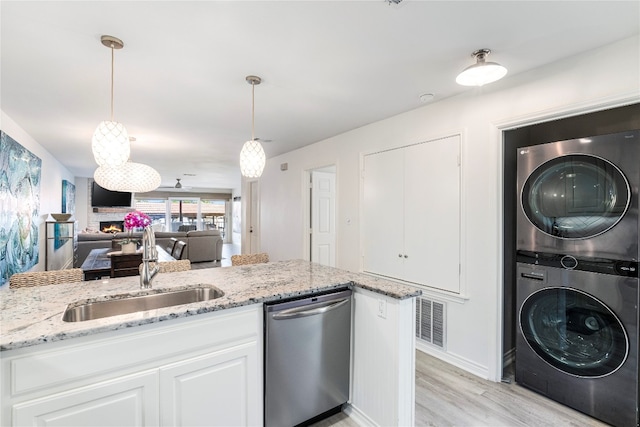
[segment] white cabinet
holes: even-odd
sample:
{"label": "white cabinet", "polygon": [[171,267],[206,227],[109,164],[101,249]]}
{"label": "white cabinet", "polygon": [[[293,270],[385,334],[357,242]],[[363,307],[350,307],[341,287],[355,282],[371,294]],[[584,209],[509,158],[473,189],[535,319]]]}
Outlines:
{"label": "white cabinet", "polygon": [[167,426],[240,426],[261,424],[262,414],[254,414],[253,409],[262,406],[260,389],[256,387],[255,380],[257,376],[258,347],[255,341],[163,367],[160,371],[161,424]]}
{"label": "white cabinet", "polygon": [[460,232],[460,136],[450,137],[368,155],[364,159],[363,204],[363,271],[372,273],[459,294]]}
{"label": "white cabinet", "polygon": [[364,160],[363,217],[364,271],[381,275],[400,278],[404,277],[404,172],[404,150],[392,150],[367,156]]}
{"label": "white cabinet", "polygon": [[[415,298],[400,300],[394,299],[359,288],[355,288],[354,296],[352,358],[353,362],[351,395],[349,413],[361,425],[394,426],[415,426]],[[380,315],[381,307],[384,315]]]}
{"label": "white cabinet", "polygon": [[253,305],[112,332],[2,352],[1,369],[2,384],[0,425],[5,426],[175,426],[217,425],[234,426],[260,425],[262,421],[262,305]]}
{"label": "white cabinet", "polygon": [[97,383],[60,393],[55,393],[42,398],[24,402],[13,406],[13,425],[20,426],[58,426],[62,427],[71,426],[90,426],[94,425],[115,426],[147,426],[158,425],[158,380],[156,371],[140,373]]}

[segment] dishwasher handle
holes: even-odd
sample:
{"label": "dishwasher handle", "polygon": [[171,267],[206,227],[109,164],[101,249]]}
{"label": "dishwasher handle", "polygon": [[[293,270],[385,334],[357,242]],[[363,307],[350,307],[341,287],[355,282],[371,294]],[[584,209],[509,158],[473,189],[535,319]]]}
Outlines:
{"label": "dishwasher handle", "polygon": [[321,314],[331,311],[340,307],[350,302],[350,298],[345,298],[336,302],[332,304],[310,309],[304,306],[283,310],[273,315],[272,320],[284,320],[296,318],[305,317]]}

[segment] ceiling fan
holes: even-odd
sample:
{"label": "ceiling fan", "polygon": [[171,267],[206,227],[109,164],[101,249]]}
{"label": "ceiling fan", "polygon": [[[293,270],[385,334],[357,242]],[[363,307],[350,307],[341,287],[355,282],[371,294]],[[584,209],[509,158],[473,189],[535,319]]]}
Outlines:
{"label": "ceiling fan", "polygon": [[183,190],[181,191],[186,191],[191,189],[193,187],[185,186],[181,183],[181,178],[176,178],[176,182],[175,185],[171,186],[163,186],[159,187],[160,189],[178,191]]}

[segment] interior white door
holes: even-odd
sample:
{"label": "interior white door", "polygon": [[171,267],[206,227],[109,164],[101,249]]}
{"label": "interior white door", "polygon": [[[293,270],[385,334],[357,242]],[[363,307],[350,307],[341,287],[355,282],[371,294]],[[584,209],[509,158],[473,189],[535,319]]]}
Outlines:
{"label": "interior white door", "polygon": [[258,181],[253,181],[249,183],[250,193],[250,202],[247,229],[249,236],[248,243],[249,241],[249,250],[242,253],[257,253],[259,250],[259,209],[258,186]]}
{"label": "interior white door", "polygon": [[392,150],[365,156],[364,166],[362,232],[363,248],[363,270],[369,272],[386,276],[399,278],[403,278],[404,234],[404,202],[404,177],[402,172],[404,165],[404,154],[402,150]]}
{"label": "interior white door", "polygon": [[404,249],[405,253],[404,280],[455,293],[460,291],[459,269],[460,259],[460,137],[457,135],[412,146],[405,148],[404,201],[405,211]]}
{"label": "interior white door", "polygon": [[335,172],[327,172],[314,170],[311,174],[312,181],[311,214],[312,223],[311,246],[311,261],[332,267],[336,267],[336,215],[335,211],[336,195],[336,176]]}

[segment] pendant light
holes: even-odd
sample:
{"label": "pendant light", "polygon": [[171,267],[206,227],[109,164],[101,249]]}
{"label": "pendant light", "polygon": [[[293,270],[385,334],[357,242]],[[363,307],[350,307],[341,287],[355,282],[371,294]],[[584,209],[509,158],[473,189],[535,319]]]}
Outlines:
{"label": "pendant light", "polygon": [[261,78],[256,76],[247,76],[246,81],[252,85],[252,137],[250,141],[245,142],[240,153],[240,165],[242,176],[248,178],[259,178],[263,171],[265,165],[266,159],[265,153],[263,148],[259,141],[255,137],[254,129],[255,107],[255,99],[254,95],[255,89],[255,85],[261,84]]}
{"label": "pendant light", "polygon": [[127,132],[124,126],[120,123],[114,121],[114,49],[123,49],[124,43],[119,39],[111,36],[103,35],[100,42],[105,46],[111,48],[111,120],[101,122],[95,130],[92,140],[92,150],[95,160],[99,166],[110,166],[108,167],[120,166],[126,163],[129,158],[130,152],[130,144]]}
{"label": "pendant light", "polygon": [[100,186],[109,190],[138,193],[142,193],[155,190],[161,184],[161,178],[158,172],[148,165],[127,161],[123,166],[99,166],[94,173],[94,180]]}
{"label": "pendant light", "polygon": [[494,82],[504,77],[507,73],[507,69],[502,65],[492,62],[486,62],[485,58],[492,52],[488,49],[479,49],[472,53],[472,56],[476,58],[476,63],[468,67],[459,74],[456,79],[457,83],[464,86],[482,86],[486,84]]}

